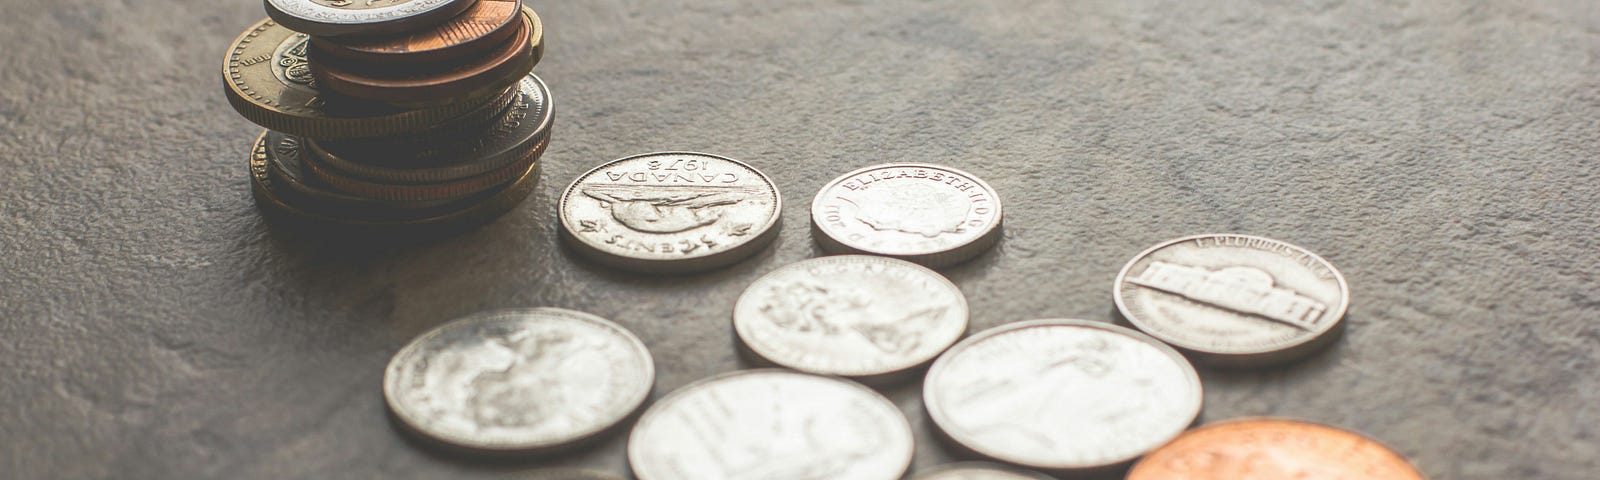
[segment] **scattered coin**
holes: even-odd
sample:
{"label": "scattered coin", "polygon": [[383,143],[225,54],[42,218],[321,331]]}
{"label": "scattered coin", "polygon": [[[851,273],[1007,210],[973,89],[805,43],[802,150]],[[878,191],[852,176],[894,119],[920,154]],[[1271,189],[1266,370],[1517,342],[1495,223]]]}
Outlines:
{"label": "scattered coin", "polygon": [[1219,234],[1187,237],[1164,243],[1141,253],[1122,270],[1114,286],[1114,300],[1122,316],[1135,327],[1186,352],[1197,361],[1223,365],[1266,365],[1301,357],[1331,343],[1341,331],[1350,295],[1344,276],[1327,261],[1302,248],[1284,242],[1255,236]]}
{"label": "scattered coin", "polygon": [[655,273],[678,273],[706,270],[728,265],[753,255],[770,244],[776,236],[782,206],[778,190],[768,177],[747,164],[729,158],[699,153],[674,152],[638,155],[609,162],[578,177],[563,194],[559,208],[563,232],[576,251],[601,263],[618,268]]}
{"label": "scattered coin", "polygon": [[973,335],[950,349],[930,369],[924,387],[924,404],[932,420],[954,443],[985,456],[1026,467],[1057,472],[1096,473],[1122,465],[1180,434],[1198,416],[1202,401],[1201,383],[1195,371],[1176,350],[1136,332],[1109,324],[1076,320],[1039,320],[1004,325]]}
{"label": "scattered coin", "polygon": [[965,333],[968,321],[967,303],[960,289],[932,270],[908,262],[881,257],[846,255],[811,259],[783,267],[756,280],[739,299],[734,310],[734,326],[739,337],[755,354],[776,364],[805,372],[858,378],[887,380],[929,363]]}
{"label": "scattered coin", "polygon": [[528,10],[512,39],[498,46],[486,56],[457,63],[441,68],[418,69],[410,68],[393,71],[360,70],[358,65],[331,61],[314,43],[309,50],[309,57],[316,67],[311,71],[321,87],[350,97],[405,106],[432,105],[452,102],[459,98],[476,98],[502,91],[528,73],[537,62],[534,46],[530,41],[537,17]]}
{"label": "scattered coin", "polygon": [[1295,479],[1423,480],[1423,476],[1401,456],[1377,442],[1356,433],[1321,425],[1285,419],[1244,419],[1211,424],[1190,431],[1151,453],[1134,466],[1127,476],[1127,480],[1216,480]]}
{"label": "scattered coin", "polygon": [[444,23],[429,29],[382,38],[344,38],[314,37],[311,42],[319,52],[341,60],[379,64],[415,64],[436,63],[473,56],[508,40],[516,32],[520,18],[517,14],[522,11],[521,0],[478,0],[471,8]]}
{"label": "scattered coin", "polygon": [[915,476],[913,480],[1055,480],[1050,477],[1039,473],[1022,470],[1000,465],[980,462],[968,462],[948,465],[924,471]]}
{"label": "scattered coin", "polygon": [[809,479],[889,480],[901,478],[912,460],[913,440],[908,421],[895,405],[878,393],[858,384],[833,378],[780,370],[747,370],[726,374],[697,382],[665,396],[642,415],[628,442],[628,459],[639,480],[730,480]]}
{"label": "scattered coin", "polygon": [[815,237],[824,250],[834,253],[858,253],[893,257],[936,268],[952,265],[968,260],[991,248],[1001,237],[1002,203],[993,188],[973,175],[948,167],[930,164],[898,163],[861,168],[836,179],[819,191],[812,204],[811,215]]}
{"label": "scattered coin", "polygon": [[553,308],[489,311],[455,320],[418,337],[393,357],[384,376],[384,392],[389,406],[403,424],[427,439],[475,451],[508,453],[546,451],[592,438],[618,424],[641,405],[653,387],[654,367],[649,353],[641,341],[618,325],[586,313]]}
{"label": "scattered coin", "polygon": [[397,33],[421,29],[444,22],[470,8],[478,0],[264,0],[266,10],[272,19],[295,31],[321,36],[337,36],[346,35],[367,36]]}

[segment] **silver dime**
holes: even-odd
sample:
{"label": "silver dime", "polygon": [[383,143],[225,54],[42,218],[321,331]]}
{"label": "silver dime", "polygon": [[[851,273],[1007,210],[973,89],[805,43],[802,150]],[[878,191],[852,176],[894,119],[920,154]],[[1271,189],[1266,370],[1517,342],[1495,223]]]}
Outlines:
{"label": "silver dime", "polygon": [[1001,200],[993,188],[973,175],[953,168],[930,164],[898,163],[862,168],[839,177],[820,190],[813,202],[811,214],[814,234],[820,246],[831,253],[858,253],[894,257],[937,268],[966,261],[991,248],[1000,239],[1002,220]]}
{"label": "silver dime", "polygon": [[1177,351],[1137,332],[1109,324],[1076,320],[1041,320],[1009,324],[981,332],[954,346],[930,368],[924,388],[924,402],[931,419],[954,442],[982,455],[1031,468],[1063,472],[1096,472],[1122,465],[1177,436],[1196,419],[1202,404],[1202,387],[1195,371]]}
{"label": "silver dime", "polygon": [[426,439],[482,452],[538,452],[572,444],[602,434],[635,411],[647,397],[655,380],[653,362],[643,343],[620,326],[590,314],[554,308],[488,311],[453,321],[418,337],[393,357],[384,376],[384,392],[389,406],[403,424]]}
{"label": "silver dime", "polygon": [[961,463],[946,465],[923,471],[915,476],[912,480],[1055,480],[1051,477],[1038,473],[990,463],[974,462]]}
{"label": "silver dime", "polygon": [[914,446],[909,423],[901,412],[883,396],[858,384],[834,378],[780,370],[746,370],[698,381],[661,399],[642,415],[628,442],[628,458],[638,480],[899,480],[911,462]]}
{"label": "silver dime", "polygon": [[1349,289],[1343,275],[1326,260],[1306,250],[1281,241],[1246,235],[1215,234],[1187,237],[1167,242],[1141,253],[1122,270],[1115,283],[1114,296],[1117,307],[1126,320],[1139,329],[1190,354],[1195,360],[1224,365],[1263,365],[1297,358],[1328,344],[1340,334],[1349,300]]}
{"label": "silver dime", "polygon": [[266,11],[273,20],[292,30],[316,36],[331,36],[352,35],[367,36],[399,33],[421,29],[444,22],[474,5],[477,0],[263,0]]}
{"label": "silver dime", "polygon": [[934,271],[909,262],[881,257],[850,255],[811,259],[786,266],[757,279],[738,300],[733,314],[736,333],[754,354],[779,365],[811,373],[883,380],[929,363],[965,333],[968,321],[967,303],[960,289]]}
{"label": "silver dime", "polygon": [[559,209],[564,235],[579,253],[616,268],[655,273],[675,273],[705,270],[728,265],[750,256],[769,245],[777,235],[781,209],[781,198],[775,185],[765,175],[750,166],[732,159],[701,153],[673,152],[645,154],[616,160],[589,171],[573,181],[561,198]]}

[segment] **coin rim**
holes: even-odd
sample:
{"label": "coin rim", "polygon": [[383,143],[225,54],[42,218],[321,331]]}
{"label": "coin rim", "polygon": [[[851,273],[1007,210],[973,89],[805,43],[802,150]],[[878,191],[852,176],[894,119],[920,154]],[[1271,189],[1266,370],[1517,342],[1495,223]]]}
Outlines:
{"label": "coin rim", "polygon": [[450,68],[446,72],[432,71],[427,75],[406,75],[378,74],[349,69],[336,60],[330,61],[319,45],[313,43],[308,50],[308,60],[319,67],[311,69],[321,88],[347,97],[399,105],[430,105],[438,103],[439,99],[480,94],[485,90],[501,91],[523,79],[537,63],[535,56],[534,21],[527,15],[522,15],[522,25],[510,40],[489,50],[479,61]]}
{"label": "coin rim", "polygon": [[1042,473],[1000,463],[981,461],[965,461],[934,466],[917,472],[912,476],[911,480],[931,480],[933,476],[964,469],[974,469],[994,471],[1026,477],[1038,480],[1056,480],[1055,478]]}
{"label": "coin rim", "polygon": [[321,36],[374,35],[406,30],[417,23],[428,23],[441,17],[449,19],[471,7],[478,0],[413,0],[406,3],[373,9],[347,10],[315,4],[307,0],[263,0],[264,7],[269,17],[298,32]]}
{"label": "coin rim", "polygon": [[[485,34],[466,41],[427,50],[409,50],[398,52],[372,47],[372,45],[398,41],[403,36],[409,38],[419,32],[408,32],[394,36],[371,39],[366,38],[347,40],[337,37],[315,37],[310,41],[320,45],[322,50],[332,56],[347,60],[379,64],[427,63],[445,61],[467,52],[477,52],[506,40],[513,35],[517,18],[526,9],[521,0],[505,0],[518,3],[505,22]],[[428,31],[434,31],[470,12],[485,0],[479,0],[459,14],[438,25],[430,27]]]}
{"label": "coin rim", "polygon": [[1150,451],[1136,463],[1130,467],[1127,473],[1127,480],[1138,480],[1134,475],[1140,467],[1161,451],[1174,444],[1184,437],[1217,427],[1224,427],[1232,425],[1257,423],[1286,424],[1318,428],[1350,435],[1375,445],[1391,455],[1407,468],[1419,479],[1429,478],[1408,458],[1391,445],[1362,432],[1325,423],[1287,417],[1269,416],[1247,416],[1211,422],[1188,430],[1159,447]]}
{"label": "coin rim", "polygon": [[[932,268],[942,268],[970,260],[990,250],[998,243],[1004,224],[1004,203],[998,191],[981,178],[966,171],[949,166],[919,162],[892,162],[859,168],[838,176],[824,185],[812,199],[810,217],[815,239],[823,249],[836,253],[856,253],[896,258],[913,262]],[[989,193],[995,206],[994,219],[984,232],[971,240],[943,250],[919,252],[892,252],[859,247],[837,237],[825,226],[827,222],[819,215],[826,196],[842,183],[857,175],[870,171],[891,168],[928,168],[956,174],[971,180]]]}

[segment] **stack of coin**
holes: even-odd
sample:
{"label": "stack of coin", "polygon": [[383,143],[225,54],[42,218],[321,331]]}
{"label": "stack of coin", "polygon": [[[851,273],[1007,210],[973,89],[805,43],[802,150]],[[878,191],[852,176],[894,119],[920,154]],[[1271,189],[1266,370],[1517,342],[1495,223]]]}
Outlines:
{"label": "stack of coin", "polygon": [[238,37],[224,60],[223,75],[227,98],[242,116],[268,129],[256,142],[249,159],[255,197],[266,214],[302,225],[381,232],[464,227],[492,219],[522,201],[532,191],[540,158],[548,143],[553,117],[550,95],[542,81],[530,73],[543,55],[543,30],[538,16],[518,0],[265,0],[268,17]]}

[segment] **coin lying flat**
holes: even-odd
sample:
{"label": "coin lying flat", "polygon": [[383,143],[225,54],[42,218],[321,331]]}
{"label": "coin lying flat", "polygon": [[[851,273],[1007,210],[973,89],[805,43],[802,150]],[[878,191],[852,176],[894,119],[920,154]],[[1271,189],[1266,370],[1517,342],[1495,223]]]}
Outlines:
{"label": "coin lying flat", "polygon": [[985,456],[1029,468],[1073,473],[1096,472],[1122,465],[1180,434],[1198,416],[1202,401],[1201,382],[1192,367],[1175,350],[1134,331],[1109,324],[1075,320],[1040,320],[1004,325],[973,335],[952,348],[931,367],[923,390],[926,409],[937,426],[956,444]]}
{"label": "coin lying flat", "polygon": [[365,36],[389,34],[415,30],[442,23],[471,7],[478,0],[264,0],[265,8],[272,19],[295,31],[318,36],[333,36],[350,35]]}
{"label": "coin lying flat", "polygon": [[1272,239],[1243,235],[1216,234],[1187,237],[1161,244],[1138,255],[1120,273],[1114,287],[1114,299],[1122,316],[1137,328],[1190,354],[1196,360],[1219,365],[1263,365],[1294,359],[1321,348],[1339,336],[1350,293],[1343,275],[1324,259],[1300,247]]}
{"label": "coin lying flat", "polygon": [[814,234],[820,246],[832,253],[857,253],[893,257],[936,268],[952,265],[975,257],[993,246],[1001,235],[1002,209],[999,197],[993,188],[973,175],[948,167],[930,164],[898,163],[867,167],[845,174],[825,186],[814,199],[811,212]]}
{"label": "coin lying flat", "polygon": [[899,480],[909,465],[913,454],[913,438],[907,419],[887,398],[861,385],[838,379],[780,370],[748,370],[722,375],[691,384],[661,399],[642,415],[628,441],[628,459],[638,480],[742,480],[809,479]]}
{"label": "coin lying flat", "polygon": [[776,364],[805,372],[861,378],[877,378],[903,373],[926,364],[964,335],[968,320],[967,304],[960,289],[932,270],[908,262],[880,257],[848,255],[811,259],[783,267],[756,280],[739,299],[734,310],[734,327],[741,340],[756,354]]}
{"label": "coin lying flat", "polygon": [[1356,433],[1326,426],[1285,419],[1244,419],[1211,424],[1190,431],[1151,453],[1132,468],[1126,478],[1130,480],[1220,480],[1299,479],[1421,480],[1425,477],[1402,457],[1383,445]]}
{"label": "coin lying flat", "polygon": [[426,30],[410,32],[397,36],[374,38],[340,38],[316,37],[311,40],[319,51],[338,59],[379,64],[404,64],[435,63],[477,54],[507,40],[516,32],[522,8],[521,0],[479,0],[471,8],[442,24]]}
{"label": "coin lying flat", "polygon": [[536,452],[564,446],[596,436],[616,425],[640,406],[652,389],[654,374],[653,362],[643,343],[622,327],[590,314],[554,308],[487,311],[450,322],[417,338],[393,357],[384,377],[384,391],[389,407],[407,427],[426,438],[449,445],[485,452]]}
{"label": "coin lying flat", "polygon": [[1022,470],[1000,465],[980,462],[967,462],[936,467],[922,472],[915,476],[912,480],[1055,480],[1050,477],[1039,473]]}
{"label": "coin lying flat", "polygon": [[730,264],[753,255],[770,244],[776,236],[781,209],[780,193],[768,177],[747,164],[729,158],[701,153],[673,152],[640,155],[612,161],[577,177],[562,196],[559,209],[564,234],[576,251],[600,263],[623,269],[656,273],[676,273],[706,270]]}
{"label": "coin lying flat", "polygon": [[385,201],[350,194],[331,189],[317,182],[307,171],[307,165],[311,164],[305,138],[268,130],[259,137],[253,152],[252,162],[263,161],[267,176],[285,201],[303,205],[328,214],[376,220],[400,220],[426,217],[447,213],[460,207],[461,203],[449,201],[409,201],[405,202]]}
{"label": "coin lying flat", "polygon": [[510,41],[505,42],[483,57],[452,64],[444,68],[415,69],[409,68],[394,72],[360,69],[358,65],[332,61],[314,44],[309,51],[311,61],[318,67],[312,70],[315,78],[323,88],[351,97],[406,106],[432,105],[453,102],[457,98],[482,96],[491,91],[500,91],[528,73],[537,62],[534,46],[530,41],[530,35],[534,28],[533,16],[524,16],[523,21]]}

